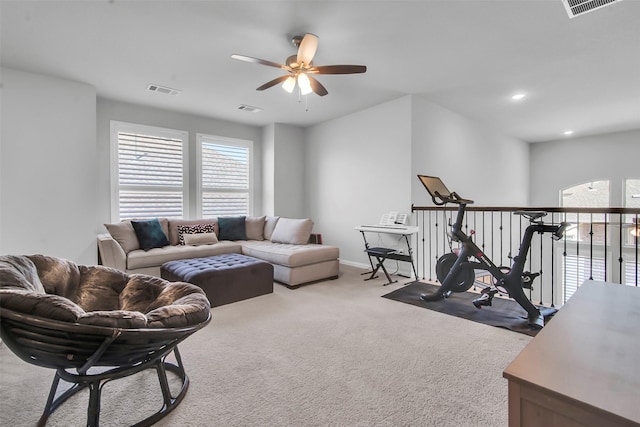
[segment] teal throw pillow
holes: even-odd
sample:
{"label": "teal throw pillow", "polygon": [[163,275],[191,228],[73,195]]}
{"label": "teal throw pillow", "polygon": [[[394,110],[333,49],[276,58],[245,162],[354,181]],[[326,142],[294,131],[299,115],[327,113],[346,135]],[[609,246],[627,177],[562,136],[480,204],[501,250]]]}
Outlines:
{"label": "teal throw pillow", "polygon": [[219,240],[246,240],[245,216],[241,216],[237,217],[218,217],[219,234],[218,236]]}
{"label": "teal throw pillow", "polygon": [[138,220],[140,221],[132,220],[131,222],[139,242],[141,248],[146,251],[152,248],[168,246],[170,243],[162,229],[159,221],[156,217],[155,219],[145,220]]}

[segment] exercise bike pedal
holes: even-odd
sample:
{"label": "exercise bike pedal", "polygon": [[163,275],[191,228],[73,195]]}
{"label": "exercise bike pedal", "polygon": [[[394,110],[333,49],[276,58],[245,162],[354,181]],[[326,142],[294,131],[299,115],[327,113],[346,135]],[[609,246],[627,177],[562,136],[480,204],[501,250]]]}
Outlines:
{"label": "exercise bike pedal", "polygon": [[539,272],[535,273],[525,272],[522,275],[522,287],[526,289],[532,289],[533,282],[536,277],[540,276]]}
{"label": "exercise bike pedal", "polygon": [[493,298],[498,292],[498,290],[486,288],[481,291],[481,296],[477,298],[472,301],[473,305],[478,309],[480,309],[484,306],[491,306]]}
{"label": "exercise bike pedal", "polygon": [[436,292],[427,294],[425,293],[420,295],[420,299],[423,301],[430,302],[439,301],[449,297],[451,295],[452,291],[447,291],[442,293],[440,292]]}

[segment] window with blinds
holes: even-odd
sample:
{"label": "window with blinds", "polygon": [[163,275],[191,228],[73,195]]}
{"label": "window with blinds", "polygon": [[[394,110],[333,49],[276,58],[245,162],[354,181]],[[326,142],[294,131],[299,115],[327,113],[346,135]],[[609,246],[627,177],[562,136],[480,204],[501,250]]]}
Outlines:
{"label": "window with blinds", "polygon": [[115,170],[113,174],[116,178],[114,204],[114,216],[120,220],[138,218],[164,217],[171,218],[181,218],[185,216],[187,193],[187,156],[188,136],[187,132],[119,122],[112,122],[113,157],[117,160],[112,163]]}
{"label": "window with blinds", "polygon": [[251,182],[252,170],[251,159],[252,141],[224,138],[210,135],[198,134],[198,176],[199,204],[200,216],[204,218],[223,216],[249,215],[251,200]]}
{"label": "window with blinds", "polygon": [[599,258],[595,257],[591,258],[587,256],[568,255],[564,258],[563,269],[564,301],[567,301],[585,280],[589,280],[606,281],[606,264],[604,258]]}

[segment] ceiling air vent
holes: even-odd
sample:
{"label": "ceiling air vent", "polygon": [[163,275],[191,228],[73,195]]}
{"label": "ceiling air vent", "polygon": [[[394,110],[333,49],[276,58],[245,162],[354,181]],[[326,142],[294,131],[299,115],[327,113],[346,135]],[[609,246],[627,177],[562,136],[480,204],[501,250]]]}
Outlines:
{"label": "ceiling air vent", "polygon": [[575,17],[595,10],[604,7],[613,3],[623,1],[621,0],[561,0],[570,18],[574,18]]}
{"label": "ceiling air vent", "polygon": [[178,90],[153,84],[149,84],[147,88],[149,91],[161,93],[165,94],[174,95],[174,96],[180,94],[180,91]]}
{"label": "ceiling air vent", "polygon": [[244,104],[242,104],[237,107],[238,110],[240,110],[254,113],[262,111],[262,109],[258,107],[251,106]]}

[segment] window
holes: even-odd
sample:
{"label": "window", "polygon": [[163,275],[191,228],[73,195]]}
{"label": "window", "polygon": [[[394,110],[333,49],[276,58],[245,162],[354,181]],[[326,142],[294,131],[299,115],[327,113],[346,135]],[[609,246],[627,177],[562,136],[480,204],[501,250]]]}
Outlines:
{"label": "window", "polygon": [[252,201],[252,141],[225,138],[209,135],[197,134],[198,146],[198,176],[199,216],[205,218],[221,216],[244,215],[249,215]]}
{"label": "window", "polygon": [[625,207],[632,208],[640,208],[640,179],[625,179]]}
{"label": "window", "polygon": [[585,280],[593,280],[606,281],[606,266],[603,258],[591,258],[587,256],[582,256],[570,255],[566,257],[563,268],[564,302],[570,297]]}
{"label": "window", "polygon": [[180,218],[187,216],[188,198],[187,192],[188,182],[187,160],[188,156],[188,132],[120,122],[111,122],[112,166],[112,220],[157,217]]}
{"label": "window", "polygon": [[[577,185],[566,189],[561,192],[561,206],[571,208],[604,208],[609,207],[610,194],[608,180],[594,181]],[[599,214],[586,216],[575,213],[568,213],[564,220],[578,225],[571,227],[566,231],[565,235],[568,240],[577,241],[588,241],[593,239],[594,243],[604,244],[605,228],[605,215]]]}
{"label": "window", "polygon": [[[640,262],[637,261],[640,257],[639,253],[640,227],[640,214],[627,214],[624,219],[623,244],[628,247],[624,256],[624,270],[625,270],[623,283],[630,285],[640,286]],[[626,208],[640,208],[640,179],[625,179],[625,197],[624,202]]]}
{"label": "window", "polygon": [[[563,294],[565,302],[586,279],[606,280],[606,267],[604,247],[608,242],[611,232],[606,232],[606,219],[604,214],[589,214],[567,213],[563,220],[575,224],[568,228],[565,234],[566,240],[575,242],[577,246],[571,245],[563,249],[567,254],[563,257],[562,274]],[[561,203],[563,207],[572,208],[604,208],[609,207],[610,193],[610,185],[608,180],[583,183],[566,189],[561,192]],[[579,255],[579,246],[583,244],[589,245],[593,244],[590,250],[594,250],[592,257]]]}

